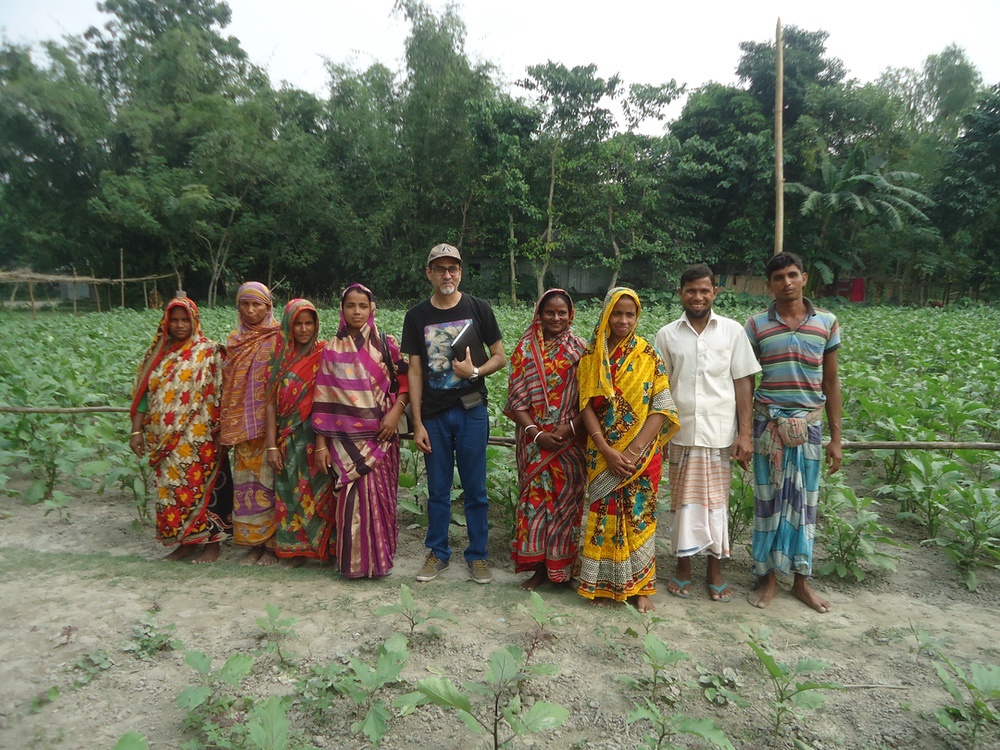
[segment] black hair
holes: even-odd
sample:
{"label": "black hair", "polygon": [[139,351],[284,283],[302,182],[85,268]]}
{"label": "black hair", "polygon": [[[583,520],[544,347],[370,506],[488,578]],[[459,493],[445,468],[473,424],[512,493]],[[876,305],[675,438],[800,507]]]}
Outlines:
{"label": "black hair", "polygon": [[688,283],[704,278],[709,278],[713,287],[717,286],[715,275],[711,268],[703,264],[695,264],[687,268],[682,274],[680,278],[680,288],[682,289]]}
{"label": "black hair", "polygon": [[805,272],[803,261],[798,255],[788,252],[781,252],[771,257],[767,262],[765,266],[765,277],[769,282],[774,272],[788,267],[792,265],[796,266],[800,272]]}
{"label": "black hair", "polygon": [[540,300],[538,308],[540,314],[549,299],[559,298],[565,301],[572,315],[574,308],[573,302],[568,293],[560,289],[555,289],[544,292]]}

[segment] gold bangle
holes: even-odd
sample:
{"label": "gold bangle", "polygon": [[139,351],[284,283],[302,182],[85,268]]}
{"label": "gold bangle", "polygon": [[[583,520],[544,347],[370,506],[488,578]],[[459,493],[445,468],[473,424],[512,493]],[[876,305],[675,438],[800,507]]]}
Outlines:
{"label": "gold bangle", "polygon": [[140,431],[132,431],[130,437],[143,434],[142,433],[141,429]]}
{"label": "gold bangle", "polygon": [[266,451],[278,451],[278,448],[276,447],[270,447],[266,448]]}
{"label": "gold bangle", "polygon": [[590,437],[592,438],[595,436],[593,435],[597,435],[601,434],[601,430],[598,430],[591,433],[590,432]]}

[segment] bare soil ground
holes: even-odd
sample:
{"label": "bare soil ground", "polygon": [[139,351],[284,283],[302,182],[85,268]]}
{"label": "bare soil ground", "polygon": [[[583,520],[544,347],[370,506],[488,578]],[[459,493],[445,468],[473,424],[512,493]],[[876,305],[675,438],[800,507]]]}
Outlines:
{"label": "bare soil ground", "polygon": [[[144,661],[122,650],[143,613],[154,608],[161,626],[172,623],[186,648],[206,652],[218,666],[234,651],[259,653],[262,633],[256,622],[268,601],[295,618],[294,668],[280,668],[273,654],[258,655],[242,690],[255,696],[292,694],[297,678],[311,666],[355,656],[371,661],[379,644],[404,625],[397,619],[374,616],[377,607],[397,601],[400,582],[412,586],[420,607],[442,606],[461,624],[443,624],[440,638],[419,634],[410,644],[410,656],[394,696],[411,690],[417,679],[440,673],[458,682],[483,677],[486,659],[495,649],[522,642],[533,623],[516,605],[529,601],[509,563],[508,538],[498,529],[491,539],[495,583],[483,587],[468,581],[459,554],[465,542],[455,526],[453,566],[432,583],[415,585],[412,577],[424,558],[422,529],[408,528],[404,512],[395,572],[383,581],[346,581],[329,568],[312,564],[295,570],[237,566],[240,551],[228,545],[215,566],[163,562],[151,528],[138,527],[124,499],[77,495],[67,522],[5,497],[0,507],[0,748],[56,748],[63,750],[111,748],[126,731],[142,732],[154,750],[177,748],[191,737],[175,698],[196,679],[180,651],[164,651]],[[918,546],[909,527],[896,525],[896,535],[912,547],[898,550],[899,572],[852,586],[819,579],[814,586],[835,605],[832,612],[818,615],[789,596],[787,581],[769,610],[754,609],[744,599],[751,585],[745,548],[739,543],[724,568],[738,594],[730,604],[711,603],[702,585],[704,561],[695,563],[696,584],[688,601],[669,596],[663,583],[673,567],[670,555],[660,555],[660,593],[652,599],[665,622],[655,632],[669,644],[692,655],[674,667],[680,693],[676,709],[695,717],[712,717],[738,748],[770,747],[771,694],[760,664],[749,650],[741,627],[772,627],[771,645],[779,659],[818,658],[833,665],[822,677],[851,687],[828,694],[825,707],[793,722],[778,747],[789,748],[796,737],[816,748],[966,748],[967,742],[941,731],[931,712],[947,702],[930,658],[919,650],[914,630],[923,630],[943,642],[943,652],[954,660],[998,663],[999,578],[992,570],[982,573],[979,591],[971,595],[939,551]],[[613,677],[645,675],[640,642],[624,634],[632,619],[622,609],[590,606],[571,591],[542,588],[543,598],[571,616],[538,658],[558,666],[558,675],[533,680],[525,697],[559,702],[571,711],[562,728],[517,742],[520,748],[635,748],[645,728],[625,722],[641,695]],[[391,721],[383,748],[485,748],[483,741],[441,710],[428,708]],[[292,715],[306,742],[322,748],[362,748],[368,743],[348,731],[354,716],[346,701],[320,719]],[[750,709],[711,706],[696,685],[700,667],[717,674],[730,667],[739,674]],[[80,688],[74,688],[75,662],[102,648],[114,663]],[[55,686],[59,696],[47,704],[37,698]],[[979,747],[1000,747],[994,734],[983,739]]]}

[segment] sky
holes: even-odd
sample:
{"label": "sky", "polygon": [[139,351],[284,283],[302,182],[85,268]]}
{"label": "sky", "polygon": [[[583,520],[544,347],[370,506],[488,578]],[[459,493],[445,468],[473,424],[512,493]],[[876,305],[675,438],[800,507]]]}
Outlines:
{"label": "sky", "polygon": [[[527,66],[553,60],[569,67],[595,63],[601,76],[620,74],[624,83],[658,84],[674,79],[693,90],[705,82],[735,83],[740,42],[773,40],[778,17],[784,25],[829,32],[828,54],[843,59],[850,78],[872,82],[888,67],[921,67],[925,58],[953,43],[965,49],[987,84],[1000,83],[1000,57],[995,36],[1000,26],[1000,0],[952,0],[947,3],[903,3],[886,0],[825,0],[714,0],[617,0],[467,0],[455,4],[467,28],[466,51],[473,60],[491,62],[499,68],[503,82],[517,81]],[[401,16],[392,13],[396,0],[229,0],[233,21],[224,33],[237,37],[253,62],[266,69],[277,87],[282,81],[324,97],[326,91],[325,59],[363,69],[377,61],[400,71],[408,28]],[[107,20],[91,0],[0,0],[0,34],[10,42],[30,44],[82,32]],[[424,0],[435,11],[445,8],[446,0]]]}

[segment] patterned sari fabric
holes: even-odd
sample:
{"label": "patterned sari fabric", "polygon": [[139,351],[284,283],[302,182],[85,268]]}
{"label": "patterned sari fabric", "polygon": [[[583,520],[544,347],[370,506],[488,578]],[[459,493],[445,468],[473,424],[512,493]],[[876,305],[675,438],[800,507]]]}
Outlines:
{"label": "patterned sari fabric", "polygon": [[[579,536],[586,482],[583,439],[575,440],[557,451],[546,451],[533,441],[534,434],[518,428],[516,436],[516,458],[519,478],[520,496],[512,554],[516,572],[534,571],[543,563],[550,581],[568,582],[579,550]],[[539,301],[532,321],[512,353],[507,402],[504,412],[525,411],[544,432],[573,420],[580,412],[576,366],[587,344],[570,329],[548,340],[544,338],[541,320],[541,310],[549,296],[563,290],[549,290]]]}
{"label": "patterned sari fabric", "polygon": [[[385,442],[377,439],[381,419],[392,407],[399,395],[390,378],[387,360],[394,362],[400,394],[406,391],[406,364],[401,357],[397,342],[391,337],[382,337],[374,323],[375,307],[371,291],[355,283],[344,291],[339,332],[323,348],[316,382],[311,423],[314,430],[328,438],[333,467],[337,536],[335,551],[342,575],[348,578],[385,576],[392,570],[397,542],[396,509],[400,460],[399,436],[395,433]],[[361,291],[372,301],[372,314],[355,337],[348,333],[343,313],[343,300],[349,291]]]}
{"label": "patterned sari fabric", "polygon": [[[241,319],[238,327],[227,340],[227,358],[223,376],[221,444],[233,447],[234,508],[233,513],[233,534],[235,544],[243,546],[272,545],[275,527],[274,472],[264,460],[264,436],[268,365],[276,345],[280,327],[269,308],[267,317],[261,324],[251,325]],[[241,286],[237,295],[237,303],[244,298],[262,300],[271,308],[273,300],[267,287],[257,282],[248,282]]]}
{"label": "patterned sari fabric", "polygon": [[622,295],[632,297],[641,315],[641,306],[637,295],[631,289],[615,288],[608,293],[599,320],[579,366],[581,408],[590,403],[608,443],[620,451],[631,445],[650,414],[664,414],[666,418],[659,435],[641,450],[634,475],[623,478],[612,474],[605,459],[592,440],[588,440],[586,458],[590,504],[582,553],[580,594],[588,599],[607,598],[620,602],[637,595],[649,596],[656,592],[655,563],[655,537],[658,487],[662,466],[662,450],[679,426],[663,363],[653,347],[633,332],[608,352],[609,322],[611,311]]}
{"label": "patterned sari fabric", "polygon": [[[303,557],[325,560],[328,555],[328,544],[333,527],[332,520],[331,485],[328,473],[316,464],[314,457],[314,433],[309,421],[313,403],[314,386],[321,356],[325,342],[318,341],[319,326],[318,311],[309,301],[294,298],[286,306],[282,321],[282,336],[271,363],[268,390],[269,398],[276,399],[277,447],[283,463],[282,469],[275,473],[276,519],[275,543],[274,552],[280,557]],[[292,332],[296,319],[302,314],[315,316],[316,330],[311,341],[301,346],[295,342]]]}
{"label": "patterned sari fabric", "polygon": [[[143,433],[156,490],[156,536],[164,545],[214,543],[225,535],[223,523],[210,507],[219,468],[219,449],[217,438],[223,360],[216,344],[202,335],[198,307],[188,298],[177,298],[168,303],[159,329],[139,368],[133,391],[131,411],[133,417],[144,408]],[[168,334],[169,315],[176,307],[188,311],[192,326],[191,336],[186,341],[172,341]]]}

